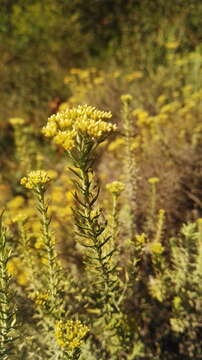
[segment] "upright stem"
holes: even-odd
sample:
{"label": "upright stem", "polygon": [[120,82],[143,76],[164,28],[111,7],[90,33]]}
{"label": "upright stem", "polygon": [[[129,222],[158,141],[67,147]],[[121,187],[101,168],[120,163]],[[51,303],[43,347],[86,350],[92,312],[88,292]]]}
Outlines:
{"label": "upright stem", "polygon": [[83,198],[85,206],[85,210],[86,220],[87,224],[92,235],[91,236],[94,246],[94,250],[95,250],[97,254],[97,258],[99,262],[101,270],[107,286],[109,286],[109,277],[108,268],[105,262],[102,260],[103,256],[102,251],[102,247],[98,245],[100,244],[99,235],[99,226],[98,222],[93,222],[92,217],[93,205],[91,204],[90,195],[90,188],[89,173],[88,169],[87,171],[82,168],[81,169],[81,173],[83,184]]}
{"label": "upright stem", "polygon": [[53,308],[55,304],[56,298],[57,287],[56,286],[56,275],[55,262],[56,258],[54,246],[53,241],[49,227],[51,219],[48,215],[48,208],[45,202],[44,193],[44,191],[40,190],[36,191],[36,196],[39,204],[38,209],[40,211],[41,217],[42,233],[45,247],[47,256],[48,278],[48,283],[50,291],[51,299],[51,308]]}

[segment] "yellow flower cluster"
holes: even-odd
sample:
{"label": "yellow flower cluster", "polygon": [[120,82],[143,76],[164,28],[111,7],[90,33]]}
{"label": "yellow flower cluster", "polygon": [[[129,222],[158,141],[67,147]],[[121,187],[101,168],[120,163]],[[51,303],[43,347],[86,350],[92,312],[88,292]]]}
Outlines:
{"label": "yellow flower cluster", "polygon": [[146,243],[147,237],[146,239],[146,234],[144,233],[140,234],[137,234],[135,237],[135,242],[140,246]]}
{"label": "yellow flower cluster", "polygon": [[159,182],[159,178],[155,177],[152,177],[148,179],[148,183],[152,185],[155,184],[157,184]]}
{"label": "yellow flower cluster", "polygon": [[152,143],[157,143],[162,140],[165,144],[165,141],[177,149],[179,147],[187,141],[187,136],[190,136],[190,141],[194,147],[201,142],[201,125],[199,120],[201,111],[201,104],[202,90],[194,91],[193,85],[189,84],[180,89],[179,91],[174,91],[169,96],[165,91],[165,94],[161,94],[156,100],[155,107],[152,111],[152,115],[147,110],[149,109],[137,108],[131,112],[135,119],[135,123],[140,130],[139,135],[141,139],[141,148],[144,149],[148,148]]}
{"label": "yellow flower cluster", "polygon": [[135,71],[131,73],[130,73],[125,76],[125,80],[129,82],[131,82],[135,80],[140,79],[142,78],[144,74],[140,71]]}
{"label": "yellow flower cluster", "polygon": [[49,182],[50,182],[51,179],[46,171],[42,170],[37,170],[35,171],[31,171],[28,175],[27,177],[23,177],[21,180],[21,184],[27,188],[28,189],[32,189],[39,185],[43,185]]}
{"label": "yellow flower cluster", "polygon": [[144,126],[150,126],[152,121],[151,118],[150,116],[149,118],[149,113],[143,109],[139,108],[135,109],[132,113],[132,115],[136,117],[137,121],[136,122],[139,127]]}
{"label": "yellow flower cluster", "polygon": [[117,195],[121,193],[125,188],[125,185],[121,182],[117,181],[113,181],[113,182],[106,185],[106,189],[112,193],[112,194]]}
{"label": "yellow flower cluster", "polygon": [[157,255],[157,256],[162,254],[164,250],[164,248],[161,244],[160,242],[153,242],[149,244],[149,248],[152,253],[152,254]]}
{"label": "yellow flower cluster", "polygon": [[71,320],[66,321],[59,320],[61,321],[56,322],[55,330],[55,334],[57,341],[58,345],[65,348],[67,351],[71,351],[79,347],[82,343],[83,339],[89,331],[89,328],[78,320],[75,321]]}
{"label": "yellow flower cluster", "polygon": [[11,118],[10,117],[9,122],[12,126],[15,126],[24,125],[25,121],[23,118]]}
{"label": "yellow flower cluster", "polygon": [[120,149],[120,147],[122,147],[125,143],[125,139],[121,138],[117,138],[117,139],[111,142],[108,147],[108,151],[114,151],[118,149]]}
{"label": "yellow flower cluster", "polygon": [[18,195],[19,196],[16,196],[7,203],[8,208],[11,209],[18,209],[23,205],[24,205],[25,200],[24,199],[22,196]]}
{"label": "yellow flower cluster", "polygon": [[170,41],[165,44],[165,45],[167,49],[172,49],[172,50],[177,48],[179,46],[179,42],[177,41]]}
{"label": "yellow flower cluster", "polygon": [[175,311],[176,309],[178,311],[180,308],[182,304],[182,301],[180,297],[179,296],[175,296],[172,303],[173,303],[173,307]]}
{"label": "yellow flower cluster", "polygon": [[77,134],[81,134],[89,137],[93,139],[97,139],[110,132],[116,130],[116,125],[111,124],[104,121],[110,119],[112,115],[111,112],[106,112],[98,110],[94,107],[86,105],[80,105],[77,107],[71,109],[67,108],[50,117],[46,126],[42,130],[43,134],[48,137],[53,137],[55,143],[60,145],[66,150],[71,150],[76,144],[76,140]]}
{"label": "yellow flower cluster", "polygon": [[121,97],[121,101],[124,103],[130,103],[133,99],[132,95],[128,94],[123,94]]}
{"label": "yellow flower cluster", "polygon": [[28,273],[23,266],[21,259],[15,257],[11,259],[10,259],[8,263],[7,264],[7,269],[9,274],[13,275],[16,279],[19,285],[24,286],[25,286],[28,284],[29,280]]}

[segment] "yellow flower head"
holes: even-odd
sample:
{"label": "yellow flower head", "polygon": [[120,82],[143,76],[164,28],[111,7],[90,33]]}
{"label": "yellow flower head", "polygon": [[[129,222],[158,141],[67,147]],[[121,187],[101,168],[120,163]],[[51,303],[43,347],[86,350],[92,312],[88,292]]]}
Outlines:
{"label": "yellow flower head", "polygon": [[198,224],[201,225],[202,225],[202,218],[198,218],[197,221]]}
{"label": "yellow flower head", "polygon": [[126,81],[131,82],[137,79],[139,79],[143,77],[143,73],[140,71],[135,71],[131,73],[126,75],[125,77]]}
{"label": "yellow flower head", "polygon": [[179,310],[181,306],[182,302],[181,298],[179,296],[175,296],[173,300],[173,306],[175,310]]}
{"label": "yellow flower head", "polygon": [[171,41],[165,44],[165,45],[167,49],[175,49],[179,46],[179,42],[175,41]]}
{"label": "yellow flower head", "polygon": [[24,203],[24,199],[23,197],[18,195],[8,202],[7,206],[9,207],[7,208],[14,209],[19,209]]}
{"label": "yellow flower head", "polygon": [[44,185],[48,183],[51,179],[46,171],[42,170],[37,170],[35,171],[31,171],[28,175],[27,177],[23,177],[21,180],[21,184],[27,188],[28,189],[33,189],[37,187],[38,186]]}
{"label": "yellow flower head", "polygon": [[125,185],[121,182],[117,181],[113,181],[113,182],[106,185],[106,189],[111,192],[111,193],[115,195],[119,195],[125,188]]}
{"label": "yellow flower head", "polygon": [[110,151],[114,151],[118,149],[125,143],[125,139],[121,138],[117,138],[117,139],[110,143],[108,147],[109,152]]}
{"label": "yellow flower head", "polygon": [[94,107],[86,105],[78,105],[80,106],[71,109],[67,108],[50,117],[46,126],[42,130],[43,134],[48,137],[53,137],[54,142],[62,146],[66,150],[71,150],[76,146],[77,136],[78,134],[89,137],[92,139],[98,139],[110,132],[116,130],[116,126],[111,123],[107,123],[106,120],[110,119],[112,115],[111,112],[107,112],[98,110]]}
{"label": "yellow flower head", "polygon": [[25,270],[24,268],[21,260],[15,257],[11,259],[10,259],[8,263],[7,264],[7,270],[10,275],[15,276],[18,283],[23,286],[27,284],[29,280],[28,279],[28,274]]}
{"label": "yellow flower head", "polygon": [[152,177],[148,179],[148,183],[151,184],[155,184],[159,182],[159,178],[157,177]]}
{"label": "yellow flower head", "polygon": [[56,322],[55,331],[55,336],[57,340],[58,345],[64,348],[68,351],[71,351],[77,348],[82,344],[83,340],[83,339],[89,331],[89,328],[78,320],[74,321],[73,320],[63,321],[61,320]]}
{"label": "yellow flower head", "polygon": [[123,94],[121,97],[121,101],[124,103],[130,103],[131,102],[133,98],[132,95],[128,94]]}
{"label": "yellow flower head", "polygon": [[150,251],[153,253],[151,254],[157,255],[157,256],[162,254],[164,250],[164,248],[161,244],[160,242],[153,242],[149,245]]}
{"label": "yellow flower head", "polygon": [[146,240],[146,234],[144,233],[140,234],[137,234],[135,237],[136,242],[138,245],[142,245],[146,242],[147,238]]}
{"label": "yellow flower head", "polygon": [[10,118],[9,121],[10,124],[15,127],[15,126],[24,125],[25,121],[23,118]]}

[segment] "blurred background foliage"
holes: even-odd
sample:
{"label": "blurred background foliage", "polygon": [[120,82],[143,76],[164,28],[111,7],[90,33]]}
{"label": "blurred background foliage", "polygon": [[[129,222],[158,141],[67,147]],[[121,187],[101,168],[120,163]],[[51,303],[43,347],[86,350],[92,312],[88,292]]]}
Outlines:
{"label": "blurred background foliage", "polygon": [[[49,115],[57,111],[62,103],[72,106],[82,103],[87,103],[112,111],[115,122],[121,123],[119,95],[127,92],[134,96],[133,108],[147,112],[148,118],[158,116],[161,106],[177,101],[174,105],[182,113],[171,123],[164,120],[170,118],[169,110],[164,108],[169,114],[161,115],[161,133],[166,135],[153,151],[148,137],[148,143],[143,149],[149,149],[151,159],[142,171],[149,175],[153,170],[153,164],[160,162],[162,167],[162,157],[167,146],[173,149],[168,151],[174,158],[179,157],[179,151],[189,164],[197,156],[200,145],[200,118],[201,100],[200,93],[202,78],[201,74],[202,54],[202,4],[200,0],[175,0],[169,3],[162,0],[92,0],[85,1],[51,0],[0,0],[0,50],[1,54],[0,65],[1,80],[0,85],[0,149],[3,155],[0,159],[0,164],[6,168],[16,168],[12,160],[16,159],[14,134],[8,118],[23,117],[26,121],[27,142],[32,142],[31,149],[32,154],[45,145],[40,134],[40,130]],[[147,120],[137,122],[135,133],[148,131]],[[182,134],[181,147],[173,139],[173,131]],[[183,111],[185,103],[191,101],[190,96],[199,91],[199,100],[194,99]],[[190,150],[190,138],[197,143],[197,150]],[[172,168],[178,178],[176,159]],[[9,170],[2,175],[8,182]],[[192,169],[187,165],[183,169],[189,168],[192,174]],[[34,151],[32,145],[37,141]],[[162,175],[166,174],[163,166]],[[186,114],[187,120],[183,121]],[[171,116],[175,119],[175,113]]]}
{"label": "blurred background foliage", "polygon": [[[61,106],[73,106],[86,103],[111,111],[115,122],[121,126],[121,113],[120,96],[125,93],[130,93],[133,97],[131,112],[134,126],[134,146],[142,179],[155,175],[162,179],[159,191],[171,211],[171,218],[178,223],[181,216],[185,219],[194,217],[192,210],[201,216],[201,201],[199,197],[199,186],[201,179],[200,151],[202,138],[200,120],[201,109],[202,55],[202,4],[200,0],[176,0],[168,3],[163,0],[90,0],[86,1],[50,0],[40,1],[0,0],[0,49],[1,53],[0,66],[1,79],[0,86],[0,150],[3,155],[0,159],[1,173],[1,182],[12,184],[12,191],[18,195],[18,187],[16,183],[26,169],[43,165],[44,158],[47,166],[51,166],[48,154],[60,156],[45,143],[41,135],[41,128],[50,114],[55,113]],[[9,118],[24,118],[26,123],[20,128],[11,125]],[[111,171],[118,176],[116,160],[121,156],[117,154],[111,160]],[[191,188],[193,170],[195,174],[195,189]],[[117,139],[121,144],[114,149],[120,151],[123,139]],[[173,202],[177,199],[180,204],[173,206]],[[173,187],[168,186],[172,178]],[[144,208],[144,201],[138,206]],[[146,190],[143,186],[143,197]],[[30,160],[26,159],[25,153]]]}
{"label": "blurred background foliage", "polygon": [[104,69],[119,66],[129,69],[139,68],[144,71],[147,75],[156,70],[159,65],[167,65],[170,49],[177,44],[177,54],[186,54],[200,46],[202,34],[202,5],[200,0],[190,0],[186,2],[179,0],[168,2],[161,0],[90,0],[86,1],[50,0],[41,1],[1,0],[0,41],[1,60],[0,64],[1,78],[0,90],[1,94],[1,121],[5,122],[7,117],[14,114],[32,117],[32,121],[39,121],[45,117],[50,109],[53,99],[60,102],[69,96],[69,89],[63,83],[64,74],[72,67],[78,67],[95,66]]}

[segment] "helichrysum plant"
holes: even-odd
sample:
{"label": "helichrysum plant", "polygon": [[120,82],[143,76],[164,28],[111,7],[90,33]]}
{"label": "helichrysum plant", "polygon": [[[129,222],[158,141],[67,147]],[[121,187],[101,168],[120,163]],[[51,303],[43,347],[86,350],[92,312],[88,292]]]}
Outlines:
{"label": "helichrysum plant", "polygon": [[[42,259],[44,272],[41,276],[41,285],[37,287],[37,279],[35,281],[36,287],[29,287],[31,291],[29,296],[34,302],[37,310],[35,318],[38,320],[38,329],[43,332],[44,339],[48,345],[45,355],[41,352],[41,356],[53,359],[57,358],[63,360],[77,360],[80,356],[80,346],[88,330],[87,326],[83,325],[80,321],[67,320],[69,315],[67,307],[64,310],[65,302],[67,302],[68,296],[64,297],[68,287],[68,278],[59,263],[55,240],[51,227],[51,219],[48,213],[48,206],[45,195],[49,183],[51,179],[47,172],[43,170],[32,171],[25,177],[21,178],[21,184],[26,188],[32,191],[35,197],[38,211],[40,215],[42,243]],[[64,283],[64,275],[66,283]]]}
{"label": "helichrysum plant", "polygon": [[[74,182],[76,189],[74,194],[75,204],[73,211],[75,222],[77,240],[86,250],[84,254],[84,259],[88,273],[91,277],[88,289],[88,303],[89,311],[98,314],[97,326],[103,328],[104,332],[110,331],[119,327],[119,316],[120,312],[118,298],[118,279],[116,273],[116,264],[111,260],[115,251],[115,245],[111,246],[113,229],[110,232],[103,214],[97,203],[99,195],[99,188],[92,168],[95,157],[95,152],[98,145],[104,141],[111,132],[116,130],[116,126],[108,121],[112,117],[111,113],[98,110],[87,105],[71,109],[67,109],[50,117],[46,126],[43,130],[44,135],[48,137],[52,137],[54,142],[62,146],[67,153],[69,159],[72,165],[69,170],[75,175]],[[106,335],[105,343],[110,340]],[[121,183],[121,191],[124,186]],[[111,334],[111,342],[114,335]]]}
{"label": "helichrysum plant", "polygon": [[15,342],[17,333],[16,324],[16,309],[13,301],[14,297],[11,287],[11,277],[8,271],[7,266],[12,254],[11,250],[8,244],[6,236],[6,230],[2,222],[2,214],[0,217],[0,356],[2,360],[9,360],[12,355],[13,351],[16,351]]}
{"label": "helichrysum plant", "polygon": [[[38,321],[38,328],[43,332],[44,340],[49,343],[49,347],[46,352],[46,356],[51,359],[55,357],[58,353],[58,359],[66,360],[67,359],[77,359],[73,357],[68,358],[63,350],[58,349],[57,342],[53,330],[55,323],[65,316],[66,318],[68,315],[68,310],[64,311],[64,300],[61,293],[67,289],[68,284],[61,284],[62,278],[64,276],[64,272],[59,264],[54,235],[50,227],[51,225],[51,219],[48,213],[48,205],[45,196],[47,189],[47,187],[51,179],[46,171],[42,170],[35,170],[37,171],[32,171],[25,177],[21,178],[21,184],[33,192],[36,201],[36,205],[40,216],[42,244],[42,252],[43,274],[41,274],[41,280],[40,282],[35,279],[35,286],[31,288],[31,292],[29,296],[34,302],[36,307],[36,317]],[[66,277],[66,281],[68,282],[68,277]]]}
{"label": "helichrysum plant", "polygon": [[60,269],[57,259],[57,255],[55,247],[55,239],[51,231],[50,227],[51,219],[48,213],[48,206],[45,197],[45,193],[47,189],[47,186],[51,179],[46,171],[42,170],[35,170],[37,171],[32,171],[25,177],[21,178],[21,184],[26,188],[32,190],[36,199],[37,208],[40,214],[42,240],[44,248],[44,264],[46,268],[46,272],[45,274],[48,286],[47,293],[49,293],[50,312],[55,311],[55,307],[57,300],[57,291],[59,283],[59,279],[58,276]]}

